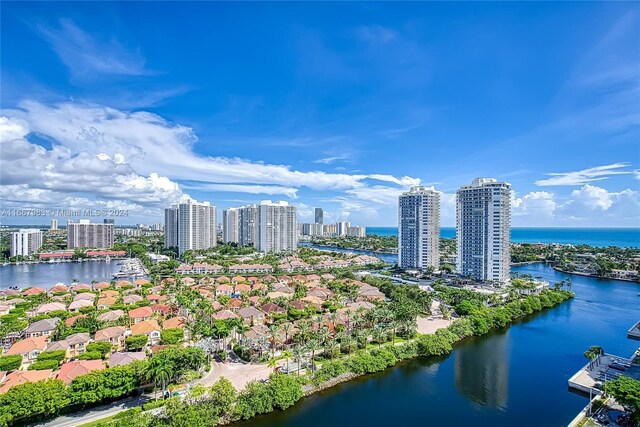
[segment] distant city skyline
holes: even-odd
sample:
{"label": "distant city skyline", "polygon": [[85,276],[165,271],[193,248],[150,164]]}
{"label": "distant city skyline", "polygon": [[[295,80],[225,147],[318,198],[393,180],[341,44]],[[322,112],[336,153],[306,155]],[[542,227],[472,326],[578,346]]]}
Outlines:
{"label": "distant city skyline", "polygon": [[[191,197],[218,207],[217,223],[222,222],[222,210],[277,197],[295,206],[300,223],[314,223],[316,208],[321,208],[325,225],[345,221],[366,226],[397,226],[397,197],[414,185],[433,186],[441,193],[441,227],[456,226],[455,191],[480,175],[512,183],[511,217],[512,227],[640,227],[640,106],[637,101],[640,69],[640,3],[469,3],[462,7],[455,3],[275,3],[241,4],[207,2],[183,3],[32,3],[3,3],[0,114],[0,224],[48,224],[51,217],[10,216],[10,209],[118,209],[128,214],[114,219],[116,225],[163,222],[165,208]],[[154,22],[139,21],[153,6]],[[175,31],[157,32],[157,26]],[[60,225],[68,218],[57,216]]]}

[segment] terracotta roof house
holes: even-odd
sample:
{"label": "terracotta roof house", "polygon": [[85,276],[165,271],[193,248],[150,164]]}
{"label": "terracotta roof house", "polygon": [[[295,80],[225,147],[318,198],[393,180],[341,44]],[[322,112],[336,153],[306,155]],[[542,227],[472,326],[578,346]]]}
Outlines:
{"label": "terracotta roof house", "polygon": [[109,357],[108,362],[108,366],[110,367],[127,365],[135,361],[145,360],[146,354],[140,351],[141,352],[120,352],[112,353]]}
{"label": "terracotta roof house", "polygon": [[279,281],[282,283],[289,283],[293,282],[293,280],[290,276],[282,275],[278,277],[278,281]]}
{"label": "terracotta roof house", "polygon": [[271,275],[267,275],[262,277],[262,281],[266,283],[272,283],[277,281],[277,278]]}
{"label": "terracotta roof house", "polygon": [[367,310],[374,308],[376,306],[372,303],[367,301],[359,301],[355,302],[349,303],[346,306],[349,310],[354,311],[358,310],[361,307]]}
{"label": "terracotta roof house", "polygon": [[247,277],[246,281],[252,285],[259,282],[260,281],[257,277],[253,276],[249,276],[251,277]]}
{"label": "terracotta roof house", "polygon": [[250,286],[246,284],[241,283],[235,285],[235,291],[236,293],[247,292],[251,291],[251,287]]}
{"label": "terracotta roof house", "polygon": [[217,300],[212,302],[212,308],[216,311],[222,308],[223,307],[221,303]]}
{"label": "terracotta roof house", "polygon": [[257,283],[252,286],[252,290],[261,291],[266,291],[268,288],[266,284],[262,283]]}
{"label": "terracotta roof house", "polygon": [[65,358],[69,358],[69,354],[68,352],[69,348],[69,344],[68,342],[64,340],[59,340],[61,341],[54,341],[49,343],[46,349],[48,351],[57,351],[61,350],[65,351]]}
{"label": "terracotta roof house", "polygon": [[250,325],[253,325],[257,323],[263,323],[265,318],[265,313],[259,310],[254,307],[245,307],[238,310],[237,314],[242,318],[243,318],[244,322]]}
{"label": "terracotta roof house", "polygon": [[236,314],[229,310],[223,310],[221,311],[213,314],[213,319],[218,320],[222,320],[238,318]]}
{"label": "terracotta roof house", "polygon": [[41,381],[44,381],[51,377],[53,373],[52,369],[44,369],[46,370],[18,371],[14,371],[8,374],[2,383],[0,383],[0,394],[4,394],[11,388],[22,384]]}
{"label": "terracotta roof house", "polygon": [[31,287],[22,292],[23,297],[24,296],[37,295],[42,293],[46,293],[46,290],[42,288],[36,287]]}
{"label": "terracotta roof house", "polygon": [[275,291],[267,293],[267,297],[272,298],[270,299],[280,298],[284,298],[289,299],[293,297],[293,293],[287,293],[279,291]]}
{"label": "terracotta roof house", "polygon": [[117,299],[113,297],[102,297],[104,298],[99,298],[97,302],[97,309],[99,310],[103,310],[113,305],[117,302]]}
{"label": "terracotta roof house", "polygon": [[86,318],[88,316],[85,314],[80,314],[78,315],[77,315],[67,318],[64,322],[66,326],[73,327],[78,320],[82,318]]}
{"label": "terracotta roof house", "polygon": [[112,348],[117,351],[124,348],[126,327],[122,326],[112,326],[114,327],[109,327],[96,331],[94,341],[99,342],[109,342],[112,344]]}
{"label": "terracotta roof house", "polygon": [[148,294],[147,299],[148,300],[153,304],[156,304],[166,300],[169,298],[165,295]]}
{"label": "terracotta roof house", "polygon": [[97,320],[102,321],[116,321],[123,317],[125,314],[123,310],[113,310],[115,311],[111,311],[103,313],[97,316]]}
{"label": "terracotta roof house", "polygon": [[191,277],[186,277],[181,279],[183,283],[187,284],[191,284],[195,283],[195,279]]}
{"label": "terracotta roof house", "polygon": [[147,335],[149,339],[148,344],[153,345],[158,344],[160,340],[160,336],[161,328],[155,319],[150,320],[142,321],[131,326],[131,331],[132,335]]}
{"label": "terracotta roof house", "polygon": [[309,274],[311,275],[307,275],[306,280],[309,281],[320,281],[322,277],[316,274]]}
{"label": "terracotta roof house", "polygon": [[152,308],[147,306],[143,306],[145,307],[140,307],[129,311],[129,316],[131,320],[135,323],[137,323],[151,319],[153,312]]}
{"label": "terracotta roof house", "polygon": [[134,282],[134,285],[135,283],[136,287],[140,287],[147,284],[150,284],[150,281],[146,279],[136,279]]}
{"label": "terracotta roof house", "polygon": [[123,297],[123,303],[126,305],[136,304],[138,302],[143,300],[143,298],[141,296],[137,295],[127,295]]}
{"label": "terracotta roof house", "polygon": [[307,281],[306,276],[305,276],[298,274],[299,275],[294,275],[292,278],[293,280],[301,283]]}
{"label": "terracotta roof house", "polygon": [[187,264],[182,264],[176,268],[176,273],[179,274],[190,274],[192,271],[192,266]]}
{"label": "terracotta roof house", "polygon": [[133,286],[133,284],[132,283],[128,281],[123,280],[121,281],[117,281],[115,285],[116,288],[120,288],[128,286]]}
{"label": "terracotta roof house", "polygon": [[109,282],[100,282],[94,285],[95,290],[96,289],[107,289],[111,286]]}
{"label": "terracotta roof house", "polygon": [[77,300],[70,303],[67,309],[70,312],[78,312],[81,308],[93,306],[93,301],[81,299],[82,300]]}
{"label": "terracotta roof house", "polygon": [[216,291],[216,296],[226,295],[229,296],[233,293],[233,287],[230,285],[226,284],[222,284],[217,286]]}
{"label": "terracotta roof house", "polygon": [[41,305],[33,311],[33,316],[38,315],[47,314],[53,311],[58,311],[62,310],[62,311],[66,310],[66,305],[60,302],[52,302],[50,303],[46,303]]}
{"label": "terracotta roof house", "polygon": [[243,283],[246,281],[244,277],[240,276],[234,276],[231,280],[232,284],[236,284]]}
{"label": "terracotta roof house", "polygon": [[11,306],[0,303],[0,315],[4,316],[5,315],[10,314],[8,313],[12,310]]}
{"label": "terracotta roof house", "polygon": [[323,301],[322,299],[316,296],[307,296],[303,298],[302,299],[302,300],[307,302],[318,308],[322,307]]}
{"label": "terracotta roof house", "polygon": [[294,289],[286,285],[282,284],[278,284],[273,286],[273,290],[277,292],[288,293],[294,293]]}
{"label": "terracotta roof house", "polygon": [[329,273],[326,273],[321,275],[322,279],[333,280],[335,279],[335,276],[334,275]]}
{"label": "terracotta roof house", "polygon": [[101,294],[103,297],[116,298],[121,294],[117,291],[113,290],[105,290],[101,292]]}
{"label": "terracotta roof house", "polygon": [[252,306],[255,306],[259,305],[260,299],[260,297],[258,296],[252,296],[248,298],[249,301]]}
{"label": "terracotta roof house", "polygon": [[313,296],[318,297],[324,300],[325,300],[333,296],[335,294],[327,288],[323,288],[317,287],[312,289],[307,293],[307,296]]}
{"label": "terracotta roof house", "polygon": [[261,306],[260,308],[263,312],[267,314],[276,313],[284,313],[287,311],[282,307],[281,307],[274,303],[270,302]]}
{"label": "terracotta roof house", "polygon": [[92,290],[91,286],[87,284],[78,284],[73,286],[72,286],[71,290],[75,292],[82,291],[88,291]]}
{"label": "terracotta roof house", "polygon": [[60,322],[60,318],[54,317],[55,318],[44,319],[31,323],[25,330],[25,334],[26,338],[33,338],[43,336],[47,337],[48,340],[53,332],[54,332],[57,326],[58,322]]}
{"label": "terracotta roof house", "polygon": [[180,329],[184,328],[186,322],[185,318],[181,317],[173,317],[162,322],[162,329],[176,329],[176,328]]}
{"label": "terracotta roof house", "polygon": [[36,359],[39,354],[47,348],[47,336],[37,336],[39,337],[28,338],[15,342],[5,353],[5,355],[21,355],[23,360],[22,359],[23,366],[29,364]]}
{"label": "terracotta roof house", "polygon": [[221,276],[216,279],[216,281],[219,283],[227,283],[231,282],[231,279],[229,277],[225,276]]}
{"label": "terracotta roof house", "polygon": [[356,300],[359,301],[366,301],[370,300],[377,301],[385,301],[385,295],[376,288],[373,287],[361,289]]}
{"label": "terracotta roof house", "polygon": [[101,360],[79,360],[77,361],[69,362],[62,365],[57,375],[57,379],[62,380],[65,384],[69,384],[76,378],[96,370],[101,370],[106,368]]}
{"label": "terracotta roof house", "polygon": [[159,315],[165,317],[171,314],[172,312],[172,308],[170,305],[164,304],[155,304],[151,306],[151,308],[154,314]]}
{"label": "terracotta roof house", "polygon": [[228,306],[229,308],[234,309],[238,309],[242,307],[243,303],[243,301],[239,298],[233,298],[229,301]]}
{"label": "terracotta roof house", "polygon": [[68,291],[70,289],[65,285],[60,283],[53,286],[53,287],[49,289],[49,293],[53,294],[54,293],[64,293]]}

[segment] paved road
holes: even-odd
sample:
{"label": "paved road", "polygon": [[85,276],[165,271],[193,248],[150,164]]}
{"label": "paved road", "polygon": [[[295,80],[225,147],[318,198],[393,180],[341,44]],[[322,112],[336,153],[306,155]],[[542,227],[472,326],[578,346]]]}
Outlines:
{"label": "paved road", "polygon": [[81,411],[66,415],[60,416],[50,421],[33,424],[33,426],[44,427],[74,427],[114,415],[125,410],[141,405],[153,399],[153,395],[141,395],[128,398],[108,404]]}

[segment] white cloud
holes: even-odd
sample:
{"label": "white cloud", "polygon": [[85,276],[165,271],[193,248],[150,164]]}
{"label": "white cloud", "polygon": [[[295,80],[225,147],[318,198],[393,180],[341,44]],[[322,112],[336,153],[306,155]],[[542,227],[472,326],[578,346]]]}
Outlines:
{"label": "white cloud", "polygon": [[341,155],[339,156],[334,156],[322,158],[315,160],[314,163],[319,163],[329,165],[334,163],[338,161],[341,161],[348,160],[348,156]]}
{"label": "white cloud", "polygon": [[70,20],[62,19],[59,23],[59,28],[51,28],[40,24],[37,29],[42,36],[50,43],[53,49],[74,76],[83,78],[91,77],[94,73],[136,76],[151,74],[145,67],[145,61],[139,51],[128,49],[112,38],[108,40],[99,40],[81,29]]}
{"label": "white cloud", "polygon": [[580,189],[572,191],[571,195],[574,200],[583,206],[593,210],[608,211],[614,204],[614,203],[626,198],[636,196],[637,198],[637,192],[628,189],[621,192],[610,192],[603,188],[587,184]]}
{"label": "white cloud", "polygon": [[608,179],[610,176],[615,175],[629,174],[632,172],[625,170],[620,170],[629,166],[629,163],[623,162],[589,168],[577,171],[557,173],[548,173],[547,175],[552,177],[545,179],[536,181],[535,184],[539,186],[573,186],[582,185],[591,182]]}
{"label": "white cloud", "polygon": [[554,194],[543,191],[539,191],[535,192],[531,192],[519,198],[514,196],[511,203],[514,216],[533,216],[536,220],[553,218],[557,207],[557,203],[554,199]]}
{"label": "white cloud", "polygon": [[279,195],[284,195],[293,199],[297,198],[298,189],[290,187],[276,186],[254,185],[230,184],[195,183],[183,184],[182,187],[186,189],[190,189],[206,191],[233,192],[240,193],[256,194]]}

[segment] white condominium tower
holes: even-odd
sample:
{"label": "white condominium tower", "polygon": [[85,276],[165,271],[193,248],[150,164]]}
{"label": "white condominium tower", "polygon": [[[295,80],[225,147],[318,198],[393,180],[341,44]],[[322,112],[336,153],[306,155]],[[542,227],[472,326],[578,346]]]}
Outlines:
{"label": "white condominium tower", "polygon": [[251,245],[257,248],[258,234],[258,205],[252,204],[236,208],[229,208],[223,211],[223,238],[224,242],[233,242],[243,246]]}
{"label": "white condominium tower", "polygon": [[440,208],[440,193],[432,187],[414,186],[408,191],[399,196],[398,223],[399,253],[398,262],[399,268],[408,268],[425,269],[431,267],[435,270],[439,269]]}
{"label": "white condominium tower", "polygon": [[50,230],[58,230],[58,220],[56,219],[51,219],[50,222]]}
{"label": "white condominium tower", "polygon": [[267,201],[262,201],[258,207],[258,250],[262,252],[277,252],[291,250],[297,249],[297,230],[296,207],[288,205],[286,201],[275,202]]}
{"label": "white condominium tower", "polygon": [[460,188],[457,192],[457,223],[456,227],[457,249],[457,271],[460,275],[473,278],[480,281],[492,281],[508,284],[510,280],[510,209],[511,197],[510,182],[499,182],[493,178],[475,178],[471,184]]}
{"label": "white condominium tower", "polygon": [[10,251],[10,257],[19,256],[30,256],[42,247],[43,239],[43,232],[37,229],[21,229],[17,232],[11,232]]}
{"label": "white condominium tower", "polygon": [[197,250],[208,249],[216,246],[217,239],[216,232],[216,208],[207,202],[200,203],[194,200],[188,200],[165,210],[165,246],[177,246],[179,254],[181,254],[188,250]]}
{"label": "white condominium tower", "polygon": [[239,243],[239,208],[230,208],[223,210],[222,228],[223,236],[223,242],[228,243]]}
{"label": "white condominium tower", "polygon": [[67,249],[84,248],[112,248],[114,241],[114,224],[92,223],[89,220],[80,220],[78,223],[68,222],[67,227]]}

